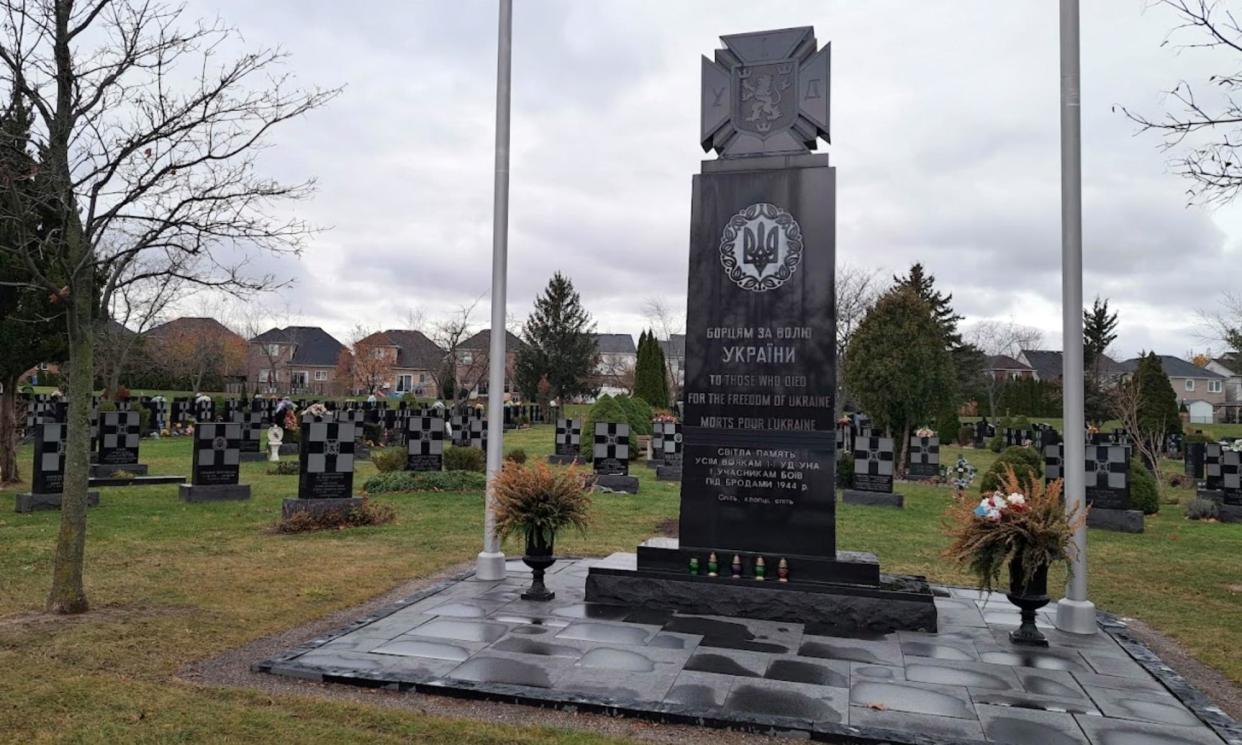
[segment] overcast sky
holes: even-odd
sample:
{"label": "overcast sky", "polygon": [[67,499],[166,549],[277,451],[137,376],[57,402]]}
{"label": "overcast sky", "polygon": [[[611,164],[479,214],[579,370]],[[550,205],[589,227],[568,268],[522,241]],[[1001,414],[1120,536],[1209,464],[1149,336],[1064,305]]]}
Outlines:
{"label": "overcast sky", "polygon": [[[821,44],[832,42],[832,145],[821,144],[839,171],[837,261],[892,274],[922,260],[968,319],[1008,319],[1045,329],[1049,345],[1060,344],[1058,5],[1050,0],[755,1],[516,0],[508,314],[522,318],[554,270],[570,275],[602,331],[639,334],[648,297],[685,309],[690,180],[704,156],[697,144],[700,56],[718,47],[721,34],[812,24]],[[331,0],[192,0],[192,15],[218,15],[241,29],[250,45],[281,44],[293,55],[289,65],[303,83],[346,88],[328,107],[276,132],[265,170],[284,179],[318,178],[319,192],[297,210],[329,230],[315,237],[302,258],[272,265],[297,288],[263,303],[293,310],[295,322],[322,326],[346,342],[356,323],[373,329],[399,327],[413,307],[433,318],[487,293],[490,287],[496,0],[342,2]],[[1216,52],[1161,46],[1177,18],[1146,0],[1091,0],[1082,4],[1085,296],[1106,295],[1122,314],[1115,355],[1124,358],[1146,348],[1175,355],[1207,346],[1196,310],[1210,310],[1239,275],[1242,210],[1186,206],[1185,183],[1172,173],[1154,135],[1143,135],[1113,107],[1121,104],[1154,116],[1168,103],[1161,94],[1182,78],[1203,87],[1207,75],[1242,68],[1242,61]],[[484,297],[475,318],[486,325],[489,301]]]}

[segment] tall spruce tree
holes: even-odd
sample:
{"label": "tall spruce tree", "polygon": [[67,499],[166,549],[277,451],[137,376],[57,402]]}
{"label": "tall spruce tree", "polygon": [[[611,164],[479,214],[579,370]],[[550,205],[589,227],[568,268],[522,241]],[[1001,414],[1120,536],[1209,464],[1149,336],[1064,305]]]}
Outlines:
{"label": "tall spruce tree", "polygon": [[634,396],[647,402],[652,408],[661,409],[668,408],[668,383],[663,352],[653,332],[645,331],[640,335],[635,372]]}
{"label": "tall spruce tree", "polygon": [[595,324],[590,315],[582,306],[579,293],[573,289],[572,281],[557,271],[550,280],[545,290],[535,301],[534,311],[523,326],[523,341],[527,344],[516,353],[515,374],[517,386],[525,398],[532,401],[538,398],[541,378],[547,380],[550,396],[562,401],[593,393],[591,382],[599,357],[595,334]]}
{"label": "tall spruce tree", "polygon": [[1083,311],[1084,363],[1086,370],[1099,379],[1101,370],[1101,364],[1106,351],[1117,337],[1118,312],[1110,312],[1107,298],[1102,301],[1098,296],[1094,300],[1092,307]]}
{"label": "tall spruce tree", "polygon": [[937,418],[946,420],[955,415],[963,393],[977,388],[985,366],[985,357],[981,349],[964,341],[957,324],[964,318],[955,312],[952,306],[952,293],[946,294],[936,288],[934,275],[927,273],[921,262],[915,262],[906,276],[894,275],[894,286],[907,288],[914,292],[929,308],[933,319],[940,332],[946,350],[950,355],[954,373],[955,387],[943,399],[934,413]]}
{"label": "tall spruce tree", "polygon": [[898,285],[881,297],[860,324],[849,345],[845,366],[846,385],[879,427],[888,430],[899,442],[898,468],[903,471],[908,453],[909,432],[916,425],[929,422],[944,410],[944,401],[952,399],[956,386],[952,358],[943,341],[943,331],[927,302],[911,287]]}
{"label": "tall spruce tree", "polygon": [[1161,359],[1153,352],[1141,356],[1135,375],[1135,381],[1139,387],[1139,394],[1137,424],[1141,435],[1146,436],[1179,432],[1182,428],[1179,415],[1177,396],[1167,374],[1163,371]]}

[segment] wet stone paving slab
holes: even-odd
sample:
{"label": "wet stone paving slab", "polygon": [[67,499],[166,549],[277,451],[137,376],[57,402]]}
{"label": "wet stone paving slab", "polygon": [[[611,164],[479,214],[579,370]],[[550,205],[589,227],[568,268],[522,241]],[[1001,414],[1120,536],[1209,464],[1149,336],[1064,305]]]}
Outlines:
{"label": "wet stone paving slab", "polygon": [[1014,647],[1006,635],[1018,624],[1016,611],[1002,596],[955,588],[938,588],[939,633],[904,632],[833,637],[818,628],[783,622],[700,616],[584,602],[586,569],[600,560],[560,560],[549,571],[546,582],[557,598],[544,604],[520,599],[531,575],[521,562],[509,562],[507,579],[488,583],[465,577],[440,584],[341,630],[254,666],[256,670],[303,679],[575,708],[672,722],[795,734],[819,741],[917,743],[1004,743],[1008,745],[1242,745],[1242,729],[1127,633],[1124,625],[1101,613],[1100,633],[1090,636],[1069,635],[1054,629],[1052,607],[1040,611],[1040,626],[1052,644],[1046,649]]}

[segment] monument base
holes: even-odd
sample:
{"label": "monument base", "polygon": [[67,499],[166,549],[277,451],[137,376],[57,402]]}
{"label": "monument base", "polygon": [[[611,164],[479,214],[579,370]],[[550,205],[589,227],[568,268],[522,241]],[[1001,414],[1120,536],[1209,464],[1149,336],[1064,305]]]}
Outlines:
{"label": "monument base", "polygon": [[361,508],[364,502],[362,498],[335,498],[333,499],[284,499],[282,505],[282,519],[287,519],[298,513],[310,513],[315,516],[336,512],[344,512]]}
{"label": "monument base", "polygon": [[1242,506],[1236,505],[1220,504],[1218,507],[1218,520],[1223,523],[1237,523],[1242,522]]}
{"label": "monument base", "polygon": [[108,464],[92,463],[90,467],[90,477],[95,478],[109,478],[118,472],[126,472],[135,475],[144,476],[148,474],[149,470],[148,465],[139,463],[131,464]]}
{"label": "monument base", "polygon": [[658,468],[662,465],[659,460],[651,459],[645,459],[644,463],[646,467],[653,470]]}
{"label": "monument base", "polygon": [[682,477],[682,470],[680,466],[665,466],[661,465],[656,468],[656,477],[658,481],[681,481]]}
{"label": "monument base", "polygon": [[1196,496],[1201,499],[1205,499],[1210,500],[1218,504],[1222,504],[1224,499],[1224,494],[1223,490],[1213,490],[1202,488],[1198,488],[1196,491]]}
{"label": "monument base", "polygon": [[271,455],[267,453],[251,452],[241,452],[238,459],[242,462],[258,462],[267,461]]}
{"label": "monument base", "polygon": [[726,560],[723,576],[692,575],[686,570],[679,574],[637,568],[635,554],[615,554],[590,568],[586,581],[586,601],[699,615],[734,617],[818,625],[830,635],[845,635],[859,632],[888,633],[901,630],[934,632],[937,628],[937,612],[931,588],[922,577],[883,576],[875,586],[790,579],[782,583],[774,576],[759,581],[752,577],[731,578]]}
{"label": "monument base", "polygon": [[873,492],[850,489],[844,489],[842,498],[843,504],[866,506],[904,508],[904,498],[901,494],[889,492]]}
{"label": "monument base", "polygon": [[[62,505],[62,494],[58,493],[52,494],[26,493],[16,495],[16,513],[27,513],[38,510],[59,510]],[[87,507],[94,507],[100,504],[100,493],[96,491],[87,491]]]}
{"label": "monument base", "polygon": [[583,462],[578,455],[562,455],[555,454],[547,456],[547,463],[551,465],[573,465],[580,464]]}
{"label": "monument base", "polygon": [[222,501],[247,500],[251,499],[251,486],[247,484],[196,485],[183,483],[179,485],[179,497],[185,502],[199,502]]}
{"label": "monument base", "polygon": [[1087,526],[1093,528],[1128,533],[1144,533],[1144,516],[1141,510],[1120,510],[1091,508],[1087,515]]}
{"label": "monument base", "polygon": [[297,455],[299,452],[299,443],[282,443],[279,448],[278,455]]}
{"label": "monument base", "polygon": [[637,494],[639,490],[639,482],[637,477],[632,476],[615,474],[617,475],[597,475],[594,479],[594,483],[597,490],[605,492]]}

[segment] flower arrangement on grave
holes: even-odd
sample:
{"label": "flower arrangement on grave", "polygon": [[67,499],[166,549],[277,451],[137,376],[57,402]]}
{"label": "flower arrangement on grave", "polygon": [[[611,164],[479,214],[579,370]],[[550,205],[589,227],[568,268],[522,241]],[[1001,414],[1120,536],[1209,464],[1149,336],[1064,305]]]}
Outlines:
{"label": "flower arrangement on grave", "polygon": [[1223,449],[1227,449],[1236,452],[1242,452],[1242,438],[1240,438],[1235,440],[1231,443],[1227,443],[1223,445]]}
{"label": "flower arrangement on grave", "polygon": [[1025,487],[1012,467],[1006,466],[1000,489],[982,497],[978,503],[959,496],[946,514],[946,530],[953,542],[945,551],[946,557],[965,567],[976,577],[980,589],[991,593],[999,583],[1002,571],[1009,570],[1009,600],[1022,609],[1022,626],[1010,636],[1016,643],[1047,644],[1034,625],[1035,610],[1047,603],[1047,573],[1052,564],[1071,561],[1076,550],[1071,537],[1085,520],[1085,513],[1078,506],[1068,513],[1061,499],[1062,482],[1058,480],[1046,485],[1037,479]]}
{"label": "flower arrangement on grave", "polygon": [[212,401],[211,397],[202,393],[200,393],[195,397],[194,402],[195,404],[204,403],[204,402],[209,403]]}
{"label": "flower arrangement on grave", "polygon": [[666,410],[662,410],[653,415],[653,421],[668,423],[669,422],[675,422],[676,418],[672,413]]}
{"label": "flower arrangement on grave", "polygon": [[322,403],[317,402],[310,405],[306,408],[305,413],[316,418],[321,418],[326,415],[328,410],[326,408]]}
{"label": "flower arrangement on grave", "polygon": [[964,456],[959,456],[956,463],[946,474],[955,491],[959,498],[970,486],[977,474],[977,469],[966,460]]}
{"label": "flower arrangement on grave", "polygon": [[921,438],[927,438],[934,437],[936,434],[932,428],[926,426],[922,426],[915,430],[915,436]]}
{"label": "flower arrangement on grave", "polygon": [[543,584],[545,570],[555,562],[553,551],[556,534],[569,526],[585,533],[590,521],[590,499],[582,475],[573,467],[555,470],[540,462],[530,467],[509,461],[492,481],[495,504],[495,536],[502,541],[510,536],[521,535],[525,540],[524,562],[533,569],[532,587],[521,597],[531,600],[550,600],[554,595]]}

